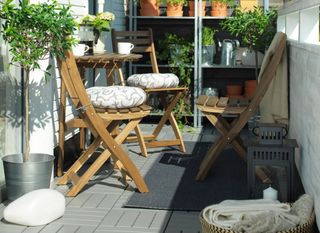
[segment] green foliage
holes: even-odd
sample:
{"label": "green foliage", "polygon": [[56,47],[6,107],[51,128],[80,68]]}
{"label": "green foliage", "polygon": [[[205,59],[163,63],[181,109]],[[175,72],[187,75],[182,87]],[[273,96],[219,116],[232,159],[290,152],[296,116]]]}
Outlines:
{"label": "green foliage", "polygon": [[275,10],[272,10],[265,13],[261,7],[255,7],[254,10],[248,11],[244,11],[239,8],[236,9],[236,14],[234,17],[228,18],[221,24],[222,28],[227,30],[233,35],[241,38],[242,42],[250,49],[257,50],[264,50],[266,46],[270,44],[274,35],[276,31],[276,22],[277,14]]}
{"label": "green foliage", "polygon": [[182,4],[187,4],[187,0],[166,0],[167,4],[177,5]]}
{"label": "green foliage", "polygon": [[235,4],[235,0],[211,0],[211,2],[218,2],[227,4],[232,6],[233,5]]}
{"label": "green foliage", "polygon": [[[18,5],[14,5],[14,0],[7,0],[0,3],[0,18],[5,20],[2,26],[1,31],[4,40],[11,45],[9,50],[12,55],[11,64],[19,64],[26,72],[24,88],[25,110],[25,137],[26,137],[25,161],[29,161],[29,153],[30,149],[29,144],[29,83],[30,71],[41,68],[38,61],[47,57],[48,55],[53,56],[64,57],[64,51],[70,49],[72,45],[76,43],[75,39],[72,37],[76,24],[70,12],[70,6],[60,6],[56,0],[52,0],[52,3],[48,3],[30,4],[29,0],[20,0]],[[50,75],[50,65],[44,70],[46,78]]]}
{"label": "green foliage", "polygon": [[[180,86],[190,87],[193,71],[191,66],[194,62],[193,48],[193,44],[184,38],[172,33],[166,33],[164,40],[159,40],[159,50],[161,51],[157,57],[161,60],[168,60],[170,67],[170,72],[175,73],[179,78],[180,82]],[[183,128],[187,121],[187,116],[191,114],[191,95],[190,90],[188,93],[182,96],[175,107],[174,111],[179,127]]]}
{"label": "green foliage", "polygon": [[101,12],[96,15],[87,15],[77,18],[76,20],[79,25],[85,25],[91,27],[95,28],[93,29],[100,33],[102,31],[110,31],[111,29],[111,21],[114,21],[115,17],[115,15],[111,12],[105,11],[107,12]]}
{"label": "green foliage", "polygon": [[7,0],[7,1],[0,3],[2,7],[0,14],[0,18],[4,19],[3,29],[1,30],[4,40],[10,44],[10,51],[12,55],[12,63],[19,63],[21,67],[28,71],[40,68],[39,67],[38,60],[42,59],[49,54],[52,56],[56,56],[63,57],[64,51],[71,48],[75,41],[72,37],[75,26],[76,26],[68,7],[58,5],[56,1],[51,4],[47,3],[35,4],[30,4],[28,0],[21,0],[18,6],[12,3],[14,0]]}
{"label": "green foliage", "polygon": [[215,42],[214,38],[215,34],[218,30],[216,30],[210,27],[203,27],[202,32],[202,45],[206,46],[209,45],[214,45],[215,43]]}

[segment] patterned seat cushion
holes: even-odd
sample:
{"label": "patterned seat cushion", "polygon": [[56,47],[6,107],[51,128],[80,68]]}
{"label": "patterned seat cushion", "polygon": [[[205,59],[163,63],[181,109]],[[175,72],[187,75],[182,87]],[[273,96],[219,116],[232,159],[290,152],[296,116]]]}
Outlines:
{"label": "patterned seat cushion", "polygon": [[144,89],[155,88],[167,88],[174,87],[178,86],[179,82],[179,81],[178,77],[174,74],[170,73],[146,73],[144,74],[135,74],[130,76],[127,80],[127,84],[130,86],[140,87]]}
{"label": "patterned seat cushion", "polygon": [[144,103],[147,97],[145,92],[141,88],[124,86],[116,86],[100,87],[95,87],[87,88],[87,92],[92,103],[94,107],[101,108],[128,108],[138,106]]}

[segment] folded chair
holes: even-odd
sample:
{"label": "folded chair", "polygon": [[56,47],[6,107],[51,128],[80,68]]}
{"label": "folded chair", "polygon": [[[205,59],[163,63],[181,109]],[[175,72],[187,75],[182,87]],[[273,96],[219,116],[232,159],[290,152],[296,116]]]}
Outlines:
{"label": "folded chair", "polygon": [[[208,151],[201,164],[195,180],[203,180],[207,175],[211,167],[216,159],[225,147],[230,143],[241,158],[246,159],[246,150],[240,137],[239,134],[250,118],[257,110],[261,101],[263,98],[275,74],[277,68],[283,55],[286,44],[286,35],[281,32],[277,32],[264,58],[259,75],[259,83],[251,99],[244,99],[242,100],[225,97],[218,98],[218,97],[201,96],[197,99],[196,104],[199,109],[217,129],[221,135],[213,144]],[[235,119],[230,123],[224,118],[225,114],[230,115],[234,115]],[[263,180],[268,179],[260,170],[257,175]]]}
{"label": "folded chair", "polygon": [[[138,170],[121,146],[122,142],[126,139],[128,135],[139,123],[143,117],[147,116],[150,112],[150,107],[143,104],[146,99],[146,94],[142,89],[138,88],[132,89],[132,87],[93,87],[86,90],[80,77],[79,72],[74,57],[70,51],[68,51],[64,60],[58,59],[59,70],[67,92],[74,106],[79,113],[78,117],[66,122],[66,127],[79,128],[88,128],[94,137],[94,140],[75,162],[57,182],[58,185],[62,185],[72,181],[72,185],[66,196],[76,196],[90,179],[111,156],[123,175],[128,175],[134,182],[137,188],[141,192],[148,192],[148,188]],[[103,148],[103,152],[97,156],[93,163],[87,169],[83,166],[89,158],[93,159],[93,155],[97,148]],[[128,121],[126,125],[116,137],[112,137],[110,133],[124,121]]]}
{"label": "folded chair", "polygon": [[[148,94],[155,93],[159,93],[166,99],[166,104],[164,113],[156,127],[151,135],[145,135],[144,137],[146,148],[162,147],[167,146],[178,146],[182,152],[185,152],[185,147],[182,136],[172,111],[181,97],[181,95],[187,91],[187,87],[177,87],[179,83],[179,79],[175,74],[169,73],[159,73],[157,62],[155,49],[152,30],[149,28],[148,30],[132,31],[117,31],[113,29],[111,32],[113,48],[114,52],[118,52],[117,44],[120,42],[129,42],[134,44],[133,53],[146,54],[150,59],[152,70],[153,73],[137,74],[131,75],[127,80],[127,85],[139,87],[143,88]],[[158,141],[157,139],[167,120],[169,122],[175,135],[175,139]],[[136,141],[138,137],[129,137],[127,141]],[[172,98],[165,98],[168,94]],[[144,151],[145,155],[148,152]]]}

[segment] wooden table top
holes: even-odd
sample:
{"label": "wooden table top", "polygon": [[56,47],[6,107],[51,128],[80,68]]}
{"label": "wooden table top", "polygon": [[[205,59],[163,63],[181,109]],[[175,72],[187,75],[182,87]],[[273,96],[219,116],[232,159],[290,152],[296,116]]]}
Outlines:
{"label": "wooden table top", "polygon": [[77,57],[75,58],[77,63],[101,63],[120,62],[125,62],[136,61],[142,58],[143,56],[140,54],[128,54],[108,53],[101,53],[103,54],[98,54],[88,55]]}

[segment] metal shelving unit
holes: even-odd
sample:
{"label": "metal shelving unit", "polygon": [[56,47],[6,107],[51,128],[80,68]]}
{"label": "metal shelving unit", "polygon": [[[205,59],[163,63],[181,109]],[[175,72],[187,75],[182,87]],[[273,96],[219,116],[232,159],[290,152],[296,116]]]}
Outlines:
{"label": "metal shelving unit", "polygon": [[[212,22],[218,23],[220,21],[226,19],[223,17],[217,17],[205,16],[199,15],[198,9],[201,8],[202,0],[197,0],[199,1],[195,1],[195,17],[185,16],[179,17],[157,16],[152,17],[148,16],[137,16],[137,6],[131,1],[129,8],[129,30],[137,30],[139,27],[138,23],[142,21],[141,25],[145,26],[149,24],[152,25],[165,24],[170,25],[174,24],[178,27],[186,27],[190,30],[193,30],[194,38],[194,63],[192,66],[194,70],[194,77],[192,91],[192,97],[194,100],[202,93],[202,89],[204,82],[204,73],[210,71],[210,69],[214,69],[219,72],[228,71],[236,70],[237,69],[242,70],[242,74],[247,68],[249,70],[254,69],[254,66],[243,66],[239,65],[233,66],[223,66],[216,64],[209,66],[205,66],[201,64],[202,58],[201,47],[202,49],[202,31],[203,25]],[[193,109],[193,121],[194,127],[201,127],[202,123],[202,117],[200,112],[194,104]],[[147,64],[136,64],[138,65],[131,66],[129,70],[134,73],[136,68],[149,67],[151,66]],[[168,68],[170,65],[163,65],[159,64],[159,68]],[[166,31],[166,28],[161,29]],[[217,80],[221,80],[219,77]],[[200,5],[198,8],[198,3]]]}

